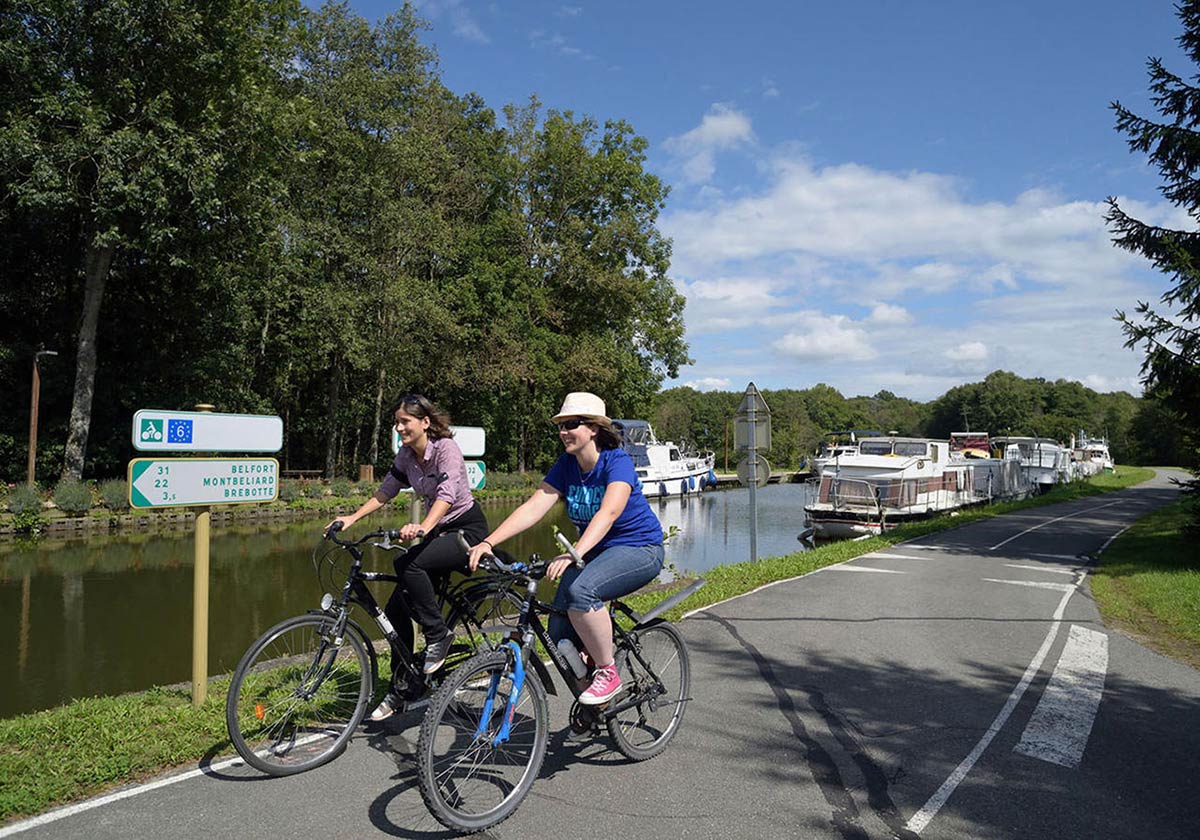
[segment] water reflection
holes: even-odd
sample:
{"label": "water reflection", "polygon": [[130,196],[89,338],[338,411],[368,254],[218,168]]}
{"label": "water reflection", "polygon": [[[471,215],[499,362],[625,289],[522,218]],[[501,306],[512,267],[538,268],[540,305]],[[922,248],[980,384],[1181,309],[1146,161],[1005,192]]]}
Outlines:
{"label": "water reflection", "polygon": [[[189,530],[157,534],[143,533],[78,541],[45,541],[32,545],[0,544],[0,614],[6,643],[0,651],[0,670],[9,688],[0,693],[0,717],[57,705],[74,697],[124,692],[190,680],[193,542]],[[256,524],[214,529],[210,552],[210,673],[231,672],[250,641],[279,620],[315,607],[322,593],[312,562],[314,548],[329,548],[318,539],[326,518],[286,524]],[[665,529],[678,528],[667,549],[668,560],[678,574],[700,573],[717,565],[749,559],[748,494],[743,489],[652,502]],[[805,489],[801,484],[766,487],[758,493],[760,558],[798,551]],[[541,525],[506,543],[504,548],[522,559],[532,552],[556,553],[551,526],[575,533],[561,505]],[[396,511],[358,527],[399,527],[406,520],[406,512]],[[512,503],[487,507],[488,519],[494,526],[516,506]],[[372,550],[367,557],[368,569],[390,569],[390,558]],[[375,592],[382,602],[390,594],[384,585]]]}

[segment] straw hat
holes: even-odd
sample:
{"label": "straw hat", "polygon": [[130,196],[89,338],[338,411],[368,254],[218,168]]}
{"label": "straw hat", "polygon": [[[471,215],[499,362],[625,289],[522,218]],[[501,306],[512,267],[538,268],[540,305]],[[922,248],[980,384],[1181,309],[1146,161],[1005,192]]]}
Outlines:
{"label": "straw hat", "polygon": [[611,428],[611,420],[606,414],[606,409],[604,401],[594,394],[587,392],[571,392],[566,396],[559,412],[552,419],[553,423],[567,417],[581,417],[601,425]]}

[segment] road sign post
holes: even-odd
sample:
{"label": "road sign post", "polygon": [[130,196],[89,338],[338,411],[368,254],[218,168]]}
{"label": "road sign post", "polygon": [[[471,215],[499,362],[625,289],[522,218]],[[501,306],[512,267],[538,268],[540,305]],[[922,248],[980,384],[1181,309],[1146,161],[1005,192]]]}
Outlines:
{"label": "road sign post", "polygon": [[760,468],[768,470],[766,479],[769,479],[769,470],[764,459],[758,457],[758,448],[770,449],[770,411],[755,385],[749,383],[735,419],[735,445],[748,451],[745,482],[749,489],[750,531],[750,561],[757,561],[757,490],[760,484]]}
{"label": "road sign post", "polygon": [[[275,458],[195,458],[135,459],[129,463],[128,481],[131,507],[136,509],[187,506],[197,507],[194,528],[192,705],[201,706],[207,695],[209,586],[211,504],[232,504],[271,501],[277,498],[279,466]],[[278,452],[282,447],[282,420],[276,416],[214,413],[211,405],[200,404],[195,412],[139,409],[133,417],[132,444],[138,451],[195,452]]]}

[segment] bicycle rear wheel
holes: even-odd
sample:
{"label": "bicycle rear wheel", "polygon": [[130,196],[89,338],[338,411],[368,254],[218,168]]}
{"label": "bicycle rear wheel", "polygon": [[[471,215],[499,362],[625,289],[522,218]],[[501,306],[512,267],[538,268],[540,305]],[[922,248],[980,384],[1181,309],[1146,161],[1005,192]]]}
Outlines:
{"label": "bicycle rear wheel", "polygon": [[686,644],[676,629],[667,622],[656,622],[631,632],[627,640],[618,646],[615,659],[620,677],[627,687],[627,693],[613,701],[617,706],[635,699],[636,704],[609,718],[607,722],[608,731],[622,754],[635,761],[647,760],[662,752],[676,732],[685,712],[690,689],[690,668]]}
{"label": "bicycle rear wheel", "polygon": [[463,664],[437,689],[422,723],[417,752],[420,790],[429,810],[445,827],[468,833],[482,830],[500,823],[514,812],[535,782],[547,749],[549,711],[544,688],[532,670],[527,671],[513,714],[508,740],[497,744],[497,736],[505,719],[507,703],[514,690],[511,651],[492,651],[479,654]]}
{"label": "bicycle rear wheel", "polygon": [[236,669],[226,699],[227,728],[234,747],[247,763],[268,775],[281,776],[302,772],[330,761],[342,751],[362,719],[373,692],[372,662],[359,633],[348,627],[339,646],[331,635],[335,624],[330,616],[313,614],[290,618],[272,627],[249,648]]}

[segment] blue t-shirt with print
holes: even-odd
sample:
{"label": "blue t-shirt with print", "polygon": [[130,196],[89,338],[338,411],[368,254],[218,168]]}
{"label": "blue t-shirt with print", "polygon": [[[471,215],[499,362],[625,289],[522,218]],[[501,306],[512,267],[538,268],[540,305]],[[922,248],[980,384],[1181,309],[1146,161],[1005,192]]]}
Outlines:
{"label": "blue t-shirt with print", "polygon": [[594,468],[584,475],[574,455],[563,453],[543,480],[562,494],[566,502],[568,515],[581,534],[599,510],[608,484],[617,481],[629,484],[632,490],[625,507],[608,532],[593,551],[616,545],[634,546],[657,545],[663,541],[663,530],[645,497],[632,460],[628,454],[620,449],[601,450],[599,461]]}

